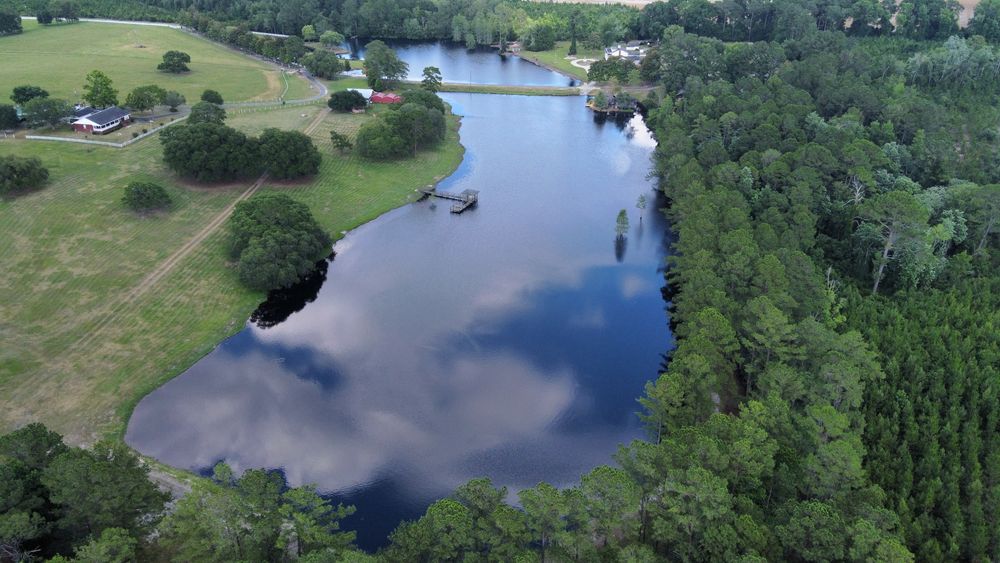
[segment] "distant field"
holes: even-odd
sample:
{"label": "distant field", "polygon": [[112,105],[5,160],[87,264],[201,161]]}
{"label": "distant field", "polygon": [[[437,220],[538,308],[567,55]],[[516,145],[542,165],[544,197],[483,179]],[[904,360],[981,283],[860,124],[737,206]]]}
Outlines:
{"label": "distant field", "polygon": [[[0,338],[0,432],[30,421],[43,421],[76,443],[88,442],[110,432],[120,432],[132,407],[141,397],[180,372],[240,328],[263,296],[240,287],[225,254],[225,228],[212,234],[145,293],[123,306],[123,297],[231,203],[250,183],[216,187],[186,186],[162,166],[160,144],[154,136],[122,150],[71,144],[0,139],[0,154],[37,155],[51,170],[51,183],[41,191],[0,203]],[[412,159],[382,165],[332,152],[328,134],[332,128],[352,135],[369,116],[330,114],[312,134],[324,156],[320,174],[308,182],[270,187],[308,203],[323,226],[335,236],[411,199],[415,189],[451,173],[461,161],[463,148],[458,144],[457,118],[452,118],[447,142]],[[125,183],[139,178],[163,183],[177,203],[171,213],[142,219],[126,211],[119,202]],[[312,122],[322,108],[318,105],[231,113],[230,125],[254,133],[265,127],[300,128]]]}
{"label": "distant field", "polygon": [[[0,100],[7,101],[10,89],[23,83],[42,86],[54,96],[77,102],[80,98],[85,77],[90,70],[99,69],[111,77],[122,101],[130,90],[139,85],[157,84],[168,90],[175,90],[185,95],[189,101],[196,101],[206,88],[218,90],[227,101],[274,100],[287,91],[286,98],[292,99],[308,95],[309,83],[295,75],[283,76],[283,72],[272,65],[247,57],[221,46],[175,29],[161,27],[83,22],[43,27],[32,20],[23,20],[24,33],[0,38]],[[164,51],[179,50],[191,54],[190,73],[177,75],[156,71]]]}

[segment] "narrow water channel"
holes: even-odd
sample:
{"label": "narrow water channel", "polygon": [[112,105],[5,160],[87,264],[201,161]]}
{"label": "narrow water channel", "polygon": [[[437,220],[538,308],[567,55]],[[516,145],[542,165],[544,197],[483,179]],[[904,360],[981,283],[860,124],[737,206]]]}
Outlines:
{"label": "narrow water channel", "polygon": [[[439,190],[480,190],[479,206],[458,216],[450,213],[450,202],[429,200],[402,207],[352,232],[335,245],[336,257],[312,287],[316,299],[289,315],[280,299],[186,372],[149,395],[136,407],[125,438],[136,449],[174,466],[205,472],[222,459],[239,469],[258,467],[282,469],[291,484],[317,483],[322,490],[358,507],[347,527],[357,530],[362,547],[376,548],[402,519],[418,517],[428,504],[474,476],[486,476],[514,491],[543,481],[568,486],[594,466],[611,462],[617,445],[641,435],[636,400],[672,345],[661,290],[667,231],[648,175],[654,142],[639,116],[626,123],[596,120],[579,98],[446,94],[445,98],[462,117],[461,140],[468,151],[460,167]],[[625,243],[616,241],[616,214],[626,209],[631,223]],[[644,211],[635,207],[640,194],[651,202]]]}

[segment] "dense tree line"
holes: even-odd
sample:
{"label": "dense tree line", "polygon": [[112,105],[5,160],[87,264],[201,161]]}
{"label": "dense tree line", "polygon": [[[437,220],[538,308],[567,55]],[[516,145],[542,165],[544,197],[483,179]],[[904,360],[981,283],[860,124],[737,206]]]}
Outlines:
{"label": "dense tree line", "polygon": [[[473,45],[501,43],[519,37],[525,45],[547,48],[551,41],[577,39],[595,48],[621,40],[639,38],[658,39],[665,28],[677,24],[688,32],[730,41],[780,41],[801,37],[814,31],[837,30],[860,36],[881,35],[891,33],[919,39],[943,39],[957,32],[958,5],[948,0],[908,0],[896,3],[867,0],[825,0],[803,3],[796,0],[721,2],[706,0],[678,0],[654,2],[641,11],[622,6],[569,5],[511,0],[441,0],[433,3],[414,0],[152,0],[145,2],[118,2],[110,0],[78,0],[79,13],[85,16],[178,21],[190,24],[193,18],[208,17],[231,29],[241,25],[254,30],[301,35],[307,25],[311,36],[330,31],[366,38],[448,39]],[[995,0],[986,0],[978,5],[968,30],[993,42],[1000,40],[1000,4]],[[48,7],[48,0],[1,0],[0,7],[14,13],[36,14]],[[208,31],[203,25],[195,25],[200,31]]]}
{"label": "dense tree line", "polygon": [[290,487],[278,472],[250,469],[237,478],[226,464],[216,465],[211,479],[198,480],[190,491],[167,511],[168,496],[151,483],[147,466],[123,444],[103,441],[86,450],[65,445],[59,435],[38,424],[32,424],[0,437],[0,561],[45,560],[62,563],[125,563],[137,561],[183,561],[216,562],[245,561],[350,561],[353,533],[339,530],[339,521],[353,512],[353,508],[333,504],[319,496],[313,486]]}
{"label": "dense tree line", "polygon": [[193,113],[194,122],[165,129],[160,135],[164,150],[164,162],[179,175],[203,182],[231,181],[255,176],[265,172],[278,179],[293,179],[314,174],[318,171],[321,158],[311,139],[303,133],[271,129],[265,130],[259,138],[253,138],[223,124],[225,113],[223,109],[207,102],[200,102]]}
{"label": "dense tree line", "polygon": [[878,384],[869,386],[865,395],[867,465],[873,480],[887,492],[887,504],[898,514],[906,540],[923,561],[985,561],[1000,558],[1000,399],[996,383],[1000,377],[1000,280],[995,266],[983,272],[988,262],[977,266],[963,259],[952,265],[936,288],[903,291],[891,298],[870,299],[851,292],[846,312],[851,324],[864,333],[867,340],[879,349],[885,376]]}
{"label": "dense tree line", "polygon": [[299,37],[287,38],[257,35],[252,33],[250,25],[244,20],[228,24],[213,18],[206,14],[192,10],[178,13],[175,17],[178,22],[203,34],[210,39],[226,44],[246,52],[255,54],[286,63],[297,61],[307,52],[303,40]]}
{"label": "dense tree line", "polygon": [[162,513],[167,498],[148,478],[148,470],[124,444],[112,442],[99,442],[87,450],[66,446],[59,435],[38,424],[31,424],[0,438],[0,556],[6,560],[21,561],[35,556],[48,557],[63,555],[95,553],[116,544],[133,545],[133,552],[118,561],[135,560],[134,545],[152,530]]}
{"label": "dense tree line", "polygon": [[[660,142],[655,167],[677,237],[668,276],[677,344],[664,375],[648,385],[642,404],[651,439],[624,446],[616,457],[622,469],[600,468],[563,492],[543,483],[519,494],[520,512],[503,502],[506,491],[476,480],[395,532],[383,559],[437,560],[542,558],[546,560],[781,560],[826,561],[988,560],[998,557],[995,506],[1000,485],[996,453],[997,310],[995,277],[1000,186],[953,180],[956,176],[994,182],[999,171],[961,139],[979,127],[996,128],[998,120],[987,95],[967,93],[961,83],[929,85],[907,78],[907,62],[916,54],[875,40],[851,44],[841,32],[816,32],[779,44],[757,43],[722,49],[718,40],[667,27],[661,52],[642,70],[669,94],[647,117]],[[996,154],[996,139],[982,136],[985,153]]]}

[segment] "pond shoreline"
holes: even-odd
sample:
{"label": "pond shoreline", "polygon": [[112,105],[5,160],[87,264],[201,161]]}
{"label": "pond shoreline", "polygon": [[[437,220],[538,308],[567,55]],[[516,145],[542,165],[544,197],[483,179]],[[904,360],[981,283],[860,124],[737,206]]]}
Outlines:
{"label": "pond shoreline", "polygon": [[579,87],[580,89],[586,84],[586,80],[582,79],[578,76],[571,74],[553,66],[543,62],[536,58],[530,57],[519,52],[512,54],[515,56],[525,61],[550,71],[561,75],[581,83]]}
{"label": "pond shoreline", "polygon": [[[136,406],[127,429],[128,444],[163,463],[201,473],[212,460],[225,459],[241,467],[282,467],[293,483],[315,482],[339,502],[359,506],[358,517],[345,525],[360,531],[358,546],[376,550],[398,522],[422,513],[426,499],[444,494],[472,473],[489,475],[516,488],[541,479],[564,483],[607,461],[616,444],[632,440],[641,432],[633,416],[635,395],[657,370],[669,332],[662,321],[659,265],[665,252],[656,209],[645,210],[646,240],[639,222],[628,247],[612,243],[614,231],[604,221],[652,189],[647,178],[650,141],[644,125],[596,122],[576,99],[456,94],[445,98],[471,120],[463,122],[464,165],[441,185],[441,190],[484,189],[484,208],[458,218],[432,203],[407,206],[352,232],[318,286],[302,293],[302,302],[281,310],[282,300],[240,334],[224,341],[195,366]],[[260,421],[280,415],[279,429],[310,429],[293,440],[256,428]],[[409,457],[409,432],[424,436],[438,455]],[[571,181],[551,157],[562,154],[591,156],[567,169],[579,181]],[[398,468],[410,466],[427,478],[414,485],[397,480]],[[225,416],[211,424],[217,431],[203,432],[216,404],[229,404]],[[548,443],[572,444],[573,456],[550,457]],[[586,314],[567,314],[582,302],[593,304]],[[493,439],[481,441],[480,423],[490,427]],[[498,244],[512,232],[522,244]],[[539,148],[559,146],[559,151],[545,155]],[[566,213],[547,212],[557,203]]]}
{"label": "pond shoreline", "polygon": [[[252,309],[244,307],[238,315],[244,319],[243,324],[231,323],[224,328],[221,338],[213,339],[213,343],[208,347],[203,347],[193,352],[189,358],[175,364],[162,376],[155,379],[149,387],[145,388],[127,401],[117,411],[121,423],[113,432],[113,436],[124,443],[129,422],[136,407],[146,397],[185,372],[246,328],[249,323],[252,315],[268,298],[269,292],[264,294],[263,299],[257,298]],[[465,158],[466,148],[461,141],[460,133],[462,125],[462,115],[452,113],[449,105],[448,117],[455,119],[454,131],[457,136],[456,142],[460,149],[460,157],[450,171],[438,177],[433,183],[426,185],[413,185],[413,192],[406,201],[398,205],[384,207],[372,216],[366,216],[347,228],[330,234],[333,240],[331,247],[331,258],[336,243],[354,231],[361,228],[391,212],[412,204],[424,197],[420,190],[435,188],[442,182],[448,179],[461,165]],[[151,456],[147,456],[132,447],[135,453],[141,457],[161,466],[168,467],[172,470],[190,478],[201,478],[196,473],[164,463]]]}

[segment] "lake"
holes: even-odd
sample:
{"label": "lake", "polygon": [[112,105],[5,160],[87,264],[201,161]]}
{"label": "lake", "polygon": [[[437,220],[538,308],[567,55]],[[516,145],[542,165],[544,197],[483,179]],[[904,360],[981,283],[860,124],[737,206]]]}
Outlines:
{"label": "lake", "polygon": [[[618,123],[594,118],[580,98],[449,94],[443,96],[462,117],[461,140],[467,152],[458,170],[438,186],[444,191],[480,190],[480,205],[460,215],[450,213],[450,201],[425,200],[397,209],[349,233],[335,245],[336,256],[315,276],[293,291],[275,294],[243,329],[184,373],[141,400],[130,421],[125,440],[137,450],[172,465],[204,473],[222,459],[238,470],[259,467],[281,469],[291,484],[317,483],[321,490],[358,507],[345,526],[359,532],[359,546],[376,549],[400,520],[418,517],[428,505],[471,478],[485,475],[514,491],[544,481],[568,487],[594,466],[611,463],[617,445],[644,435],[635,412],[645,382],[655,377],[672,342],[661,291],[668,232],[648,173],[655,144],[641,117]],[[631,223],[625,241],[616,240],[616,215],[625,208]],[[640,194],[650,201],[644,211],[635,207]]]}
{"label": "lake", "polygon": [[[485,47],[469,50],[462,45],[444,42],[419,42],[396,40],[385,40],[386,44],[393,48],[401,59],[408,64],[408,73],[405,79],[419,81],[423,78],[422,71],[426,66],[436,66],[441,70],[443,82],[449,82],[500,85],[567,86],[580,84],[577,80],[553,72],[513,55],[500,56],[497,50]],[[366,41],[344,43],[343,47],[351,50],[351,58],[363,59],[365,51],[363,45]]]}

